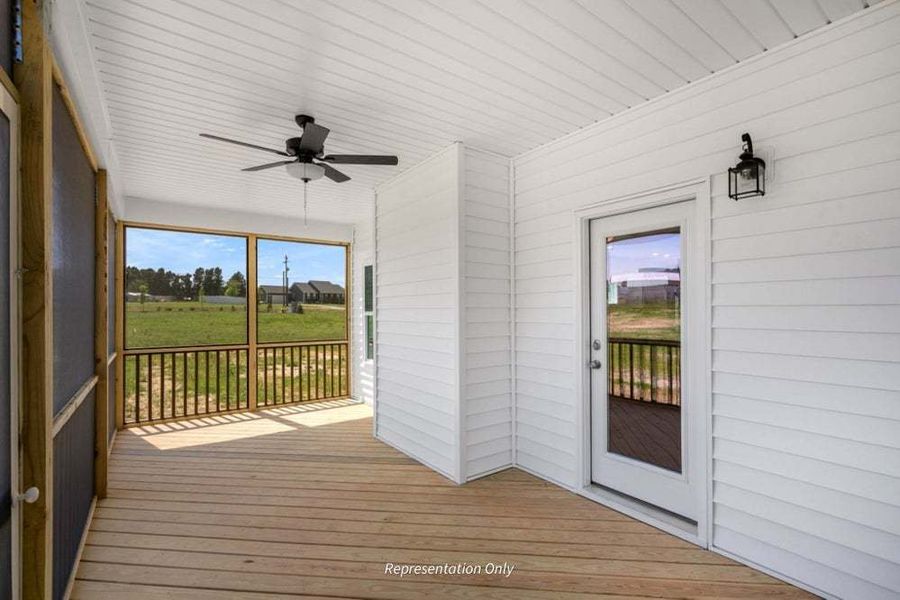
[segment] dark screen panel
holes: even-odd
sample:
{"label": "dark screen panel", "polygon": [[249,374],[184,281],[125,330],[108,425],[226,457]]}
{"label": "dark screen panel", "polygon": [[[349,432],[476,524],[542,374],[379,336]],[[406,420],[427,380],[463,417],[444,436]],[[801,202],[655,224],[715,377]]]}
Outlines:
{"label": "dark screen panel", "polygon": [[94,373],[94,315],[95,279],[94,238],[95,228],[95,176],[81,145],[76,129],[58,88],[54,85],[53,101],[53,290],[54,409],[57,413]]}
{"label": "dark screen panel", "polygon": [[[52,266],[53,288],[53,360],[54,408],[57,414],[94,374],[95,274],[95,175],[82,147],[75,125],[58,88],[53,86],[53,195]],[[53,439],[54,496],[53,503],[53,582],[54,598],[61,599],[73,568],[94,492],[95,392],[92,391]]]}
{"label": "dark screen panel", "polygon": [[11,348],[10,325],[10,257],[9,253],[10,231],[10,185],[9,181],[10,139],[10,125],[8,119],[0,112],[0,598],[11,598],[11,510],[12,506],[11,473],[11,415],[10,360]]}
{"label": "dark screen panel", "polygon": [[115,350],[116,321],[115,314],[115,261],[116,239],[116,222],[110,213],[107,224],[107,297],[108,337],[108,351],[111,355]]}
{"label": "dark screen panel", "polygon": [[107,399],[108,403],[107,407],[108,415],[108,429],[107,434],[109,439],[111,440],[116,429],[115,410],[115,401],[117,385],[116,374],[116,370],[115,361],[108,366],[108,395]]}
{"label": "dark screen panel", "polygon": [[53,496],[53,597],[58,600],[62,598],[76,559],[79,546],[87,521],[94,492],[94,448],[95,404],[94,394],[90,393],[62,429],[58,432],[53,441]]}
{"label": "dark screen panel", "polygon": [[14,0],[0,0],[0,65],[12,79],[12,69],[14,53]]}

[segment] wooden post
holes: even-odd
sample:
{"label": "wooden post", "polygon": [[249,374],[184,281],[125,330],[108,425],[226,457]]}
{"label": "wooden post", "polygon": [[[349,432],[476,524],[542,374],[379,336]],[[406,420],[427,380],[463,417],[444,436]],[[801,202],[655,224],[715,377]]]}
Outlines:
{"label": "wooden post", "polygon": [[116,423],[116,430],[124,429],[124,372],[125,358],[124,354],[125,336],[125,308],[124,267],[125,229],[123,224],[120,220],[116,225],[115,256],[115,325],[116,357],[115,361],[116,369],[115,411]]}
{"label": "wooden post", "polygon": [[107,171],[102,169],[96,172],[95,241],[95,332],[94,336],[95,348],[95,373],[98,379],[95,389],[95,491],[98,499],[105,498],[107,493],[107,475],[109,428],[108,388],[109,384],[108,377],[109,370],[108,361],[108,224]]}
{"label": "wooden post", "polygon": [[52,144],[52,60],[41,18],[44,2],[31,0],[21,3],[23,61],[14,65],[14,80],[20,94],[21,124],[21,194],[20,199],[22,291],[21,314],[21,465],[22,489],[37,487],[40,493],[37,502],[22,505],[22,593],[25,600],[50,599],[52,594],[52,501],[53,497],[52,432],[53,407],[52,350]]}
{"label": "wooden post", "polygon": [[248,263],[247,294],[248,358],[247,362],[248,376],[248,410],[253,411],[257,409],[257,383],[258,379],[257,366],[257,311],[258,307],[257,300],[257,236],[250,233],[247,237],[247,259]]}

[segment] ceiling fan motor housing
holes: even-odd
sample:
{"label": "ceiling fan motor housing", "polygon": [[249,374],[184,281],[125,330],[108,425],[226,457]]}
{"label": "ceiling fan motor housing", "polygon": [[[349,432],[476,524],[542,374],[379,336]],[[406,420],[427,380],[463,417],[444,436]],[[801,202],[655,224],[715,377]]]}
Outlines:
{"label": "ceiling fan motor housing", "polygon": [[294,137],[286,140],[285,145],[287,153],[296,156],[300,156],[300,149],[301,137]]}

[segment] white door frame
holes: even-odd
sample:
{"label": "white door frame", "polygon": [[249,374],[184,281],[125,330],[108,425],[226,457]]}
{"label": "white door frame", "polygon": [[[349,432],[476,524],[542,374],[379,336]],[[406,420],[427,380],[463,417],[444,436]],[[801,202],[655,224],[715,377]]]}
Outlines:
{"label": "white door frame", "polygon": [[[576,456],[577,490],[580,494],[705,548],[711,545],[712,486],[711,449],[712,416],[711,397],[711,304],[710,179],[705,177],[632,194],[607,199],[573,212],[574,248],[576,269],[575,338],[575,365],[576,396],[581,404],[576,411],[577,452]],[[592,484],[591,473],[591,440],[590,321],[590,220],[680,202],[694,200],[696,227],[693,243],[703,269],[694,276],[702,279],[698,284],[703,302],[701,323],[696,323],[698,375],[693,382],[695,403],[699,409],[692,423],[692,437],[687,440],[695,457],[691,476],[702,483],[696,486],[697,525],[693,528],[659,511],[623,501]]]}
{"label": "white door frame", "polygon": [[20,200],[19,187],[19,107],[17,102],[5,86],[0,85],[0,112],[6,115],[9,122],[9,235],[9,288],[10,384],[10,461],[12,505],[11,510],[11,578],[12,598],[17,599],[21,594],[21,511],[18,499],[21,488],[19,468],[19,430],[20,426],[19,393],[20,368],[19,359],[20,333],[19,320],[20,292],[19,277],[20,259],[19,204]]}

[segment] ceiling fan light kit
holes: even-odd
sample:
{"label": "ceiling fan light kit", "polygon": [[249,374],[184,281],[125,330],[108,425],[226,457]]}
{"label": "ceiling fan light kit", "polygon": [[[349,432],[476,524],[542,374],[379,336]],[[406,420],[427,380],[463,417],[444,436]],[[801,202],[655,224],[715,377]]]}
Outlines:
{"label": "ceiling fan light kit", "polygon": [[290,162],[285,165],[288,174],[295,178],[299,179],[305,183],[319,179],[325,175],[325,168],[319,164],[299,162]]}

